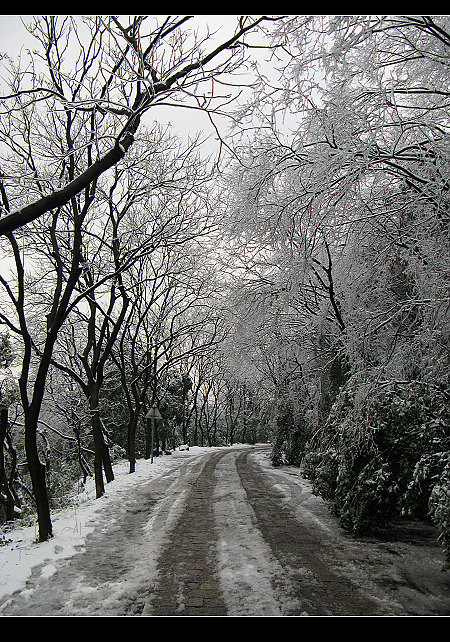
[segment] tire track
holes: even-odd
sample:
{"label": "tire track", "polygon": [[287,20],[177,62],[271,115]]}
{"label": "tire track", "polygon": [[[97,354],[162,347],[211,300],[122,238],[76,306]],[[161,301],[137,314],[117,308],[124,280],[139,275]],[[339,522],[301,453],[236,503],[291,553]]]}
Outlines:
{"label": "tire track", "polygon": [[192,475],[198,474],[200,463],[184,460],[172,470],[150,481],[131,496],[128,490],[118,492],[112,503],[99,499],[99,511],[95,515],[95,529],[87,537],[83,548],[71,558],[58,561],[55,565],[55,573],[49,577],[43,576],[41,566],[35,567],[25,589],[16,592],[2,604],[0,615],[5,616],[136,616],[143,612],[153,587],[153,580],[158,559],[171,529],[175,526],[183,505],[187,486]]}
{"label": "tire track", "polygon": [[[302,514],[302,500],[290,504],[274,483],[274,478],[253,456],[259,447],[246,447],[209,452],[203,456],[180,458],[169,471],[135,488],[133,496],[124,489],[99,502],[99,509],[93,518],[95,525],[78,554],[55,563],[54,575],[45,577],[46,564],[35,567],[25,589],[18,591],[2,602],[0,616],[361,616],[389,616],[401,614],[422,614],[420,609],[401,604],[388,590],[394,578],[408,598],[414,597],[410,582],[403,583],[397,561],[381,559],[377,546],[357,550],[330,531],[305,508]],[[363,562],[355,576],[345,574],[348,562]],[[381,563],[380,571],[373,575],[373,564]]]}
{"label": "tire track", "polygon": [[289,592],[289,585],[280,578],[286,579],[284,571],[262,535],[253,509],[249,502],[236,468],[236,458],[240,456],[235,452],[229,454],[218,463],[216,471],[217,475],[217,483],[214,495],[214,509],[218,539],[217,559],[222,590],[230,616],[270,616],[275,617],[287,614],[299,604]]}
{"label": "tire track", "polygon": [[163,549],[159,559],[157,570],[157,582],[149,593],[147,603],[142,613],[145,616],[227,616],[227,609],[222,597],[215,558],[217,536],[214,525],[212,497],[215,485],[215,470],[217,463],[225,454],[220,453],[208,456],[200,471],[196,470],[185,482],[189,484],[190,489],[185,499],[183,512],[170,534],[168,543]]}
{"label": "tire track", "polygon": [[298,606],[288,607],[290,616],[306,615],[313,616],[368,616],[383,615],[377,602],[366,597],[348,579],[333,572],[326,561],[330,554],[330,543],[325,541],[319,531],[314,531],[302,525],[286,507],[281,494],[266,483],[259,467],[253,463],[247,451],[238,454],[236,461],[239,475],[249,501],[254,511],[260,532],[270,547],[273,556],[277,558],[284,571],[284,577],[274,578],[275,584],[284,591],[289,586],[292,592],[290,599],[295,596]]}

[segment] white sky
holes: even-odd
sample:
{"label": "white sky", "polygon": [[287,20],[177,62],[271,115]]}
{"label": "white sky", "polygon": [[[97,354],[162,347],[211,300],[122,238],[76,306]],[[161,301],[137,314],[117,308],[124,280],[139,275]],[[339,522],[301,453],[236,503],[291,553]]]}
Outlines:
{"label": "white sky", "polygon": [[19,54],[21,47],[26,46],[26,42],[25,41],[28,35],[21,22],[21,17],[25,22],[32,16],[6,15],[0,15],[0,52],[6,52],[12,57],[13,57]]}
{"label": "white sky", "polygon": [[[207,148],[210,153],[218,149],[214,141],[218,139],[205,113],[191,109],[173,108],[164,113],[162,107],[151,109],[150,116],[160,122],[171,122],[180,135],[186,135],[190,132],[195,133],[201,131],[204,138],[207,134],[212,138]],[[12,59],[17,59],[21,51],[25,56],[27,48],[34,46],[34,41],[23,26],[23,22],[28,23],[34,17],[30,15],[0,15],[0,53],[7,53]],[[195,27],[205,20],[213,33],[219,29],[218,37],[224,39],[232,35],[236,24],[237,16],[233,15],[195,15]],[[222,133],[227,126],[226,122],[222,122]]]}

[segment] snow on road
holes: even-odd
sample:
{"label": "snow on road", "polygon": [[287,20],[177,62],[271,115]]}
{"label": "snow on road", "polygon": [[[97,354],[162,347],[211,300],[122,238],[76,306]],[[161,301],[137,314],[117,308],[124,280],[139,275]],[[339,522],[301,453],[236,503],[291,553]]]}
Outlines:
{"label": "snow on road", "polygon": [[[99,499],[95,499],[95,488],[93,480],[88,480],[86,487],[82,488],[75,494],[72,506],[52,512],[53,538],[47,542],[36,543],[38,532],[37,524],[29,527],[19,527],[5,534],[10,543],[0,547],[0,603],[5,601],[6,597],[19,590],[26,590],[34,567],[39,566],[41,575],[49,577],[54,573],[57,561],[73,557],[83,549],[86,539],[95,529],[112,530],[114,526],[114,510],[117,503],[122,506],[127,496],[132,497],[134,491],[150,480],[162,477],[168,473],[173,473],[182,465],[187,456],[198,457],[207,452],[208,448],[193,448],[188,452],[178,452],[172,456],[159,457],[152,460],[138,460],[136,473],[129,475],[129,462],[123,461],[114,465],[115,480],[107,485],[105,495]],[[182,502],[181,497],[172,507],[172,515],[164,515],[167,528],[176,517],[176,510]],[[146,526],[148,532],[152,531],[154,521],[160,518],[160,513],[156,512]]]}
{"label": "snow on road", "polygon": [[282,612],[278,596],[275,594],[271,580],[278,565],[256,525],[252,509],[247,501],[245,492],[240,483],[235,464],[230,472],[229,461],[222,458],[217,467],[217,483],[214,495],[214,512],[219,535],[218,550],[218,563],[222,589],[229,613],[233,616],[246,616],[250,613],[257,613],[262,616],[281,616]]}
{"label": "snow on road", "polygon": [[[54,537],[46,543],[36,543],[37,527],[17,528],[6,534],[10,542],[0,548],[0,615],[14,615],[14,602],[29,595],[30,615],[57,611],[62,603],[61,615],[130,615],[133,607],[145,614],[143,593],[157,581],[158,563],[169,533],[181,515],[192,475],[200,473],[206,457],[218,451],[233,452],[250,446],[236,446],[230,449],[194,447],[149,461],[139,460],[134,475],[129,475],[127,461],[114,465],[115,480],[106,486],[106,495],[96,500],[92,481],[78,494],[72,507],[52,513]],[[251,449],[252,460],[260,465],[269,485],[281,493],[280,497],[300,521],[329,543],[329,556],[324,561],[379,603],[387,615],[448,615],[450,611],[449,572],[443,572],[443,554],[428,526],[410,525],[409,541],[402,526],[395,537],[382,541],[373,540],[357,541],[346,536],[328,511],[326,504],[312,493],[309,483],[301,478],[298,469],[290,467],[272,469],[268,457],[269,449]],[[218,536],[217,555],[220,586],[229,616],[279,616],[286,613],[286,590],[282,601],[273,577],[283,575],[278,562],[262,534],[235,467],[235,460],[227,456],[218,460],[213,504]],[[80,567],[85,556],[79,556],[90,536],[98,538],[100,552],[105,547],[104,564],[101,557],[91,558],[89,568]],[[64,559],[74,562],[55,574]],[[153,480],[152,492],[145,495],[146,485]],[[121,567],[122,575],[113,567]],[[51,584],[55,577],[59,584]]]}

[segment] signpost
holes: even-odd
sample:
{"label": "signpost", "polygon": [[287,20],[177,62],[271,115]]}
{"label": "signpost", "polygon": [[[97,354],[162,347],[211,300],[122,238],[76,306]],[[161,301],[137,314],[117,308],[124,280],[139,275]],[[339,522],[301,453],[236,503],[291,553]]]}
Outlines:
{"label": "signpost", "polygon": [[155,426],[156,420],[162,420],[162,417],[155,403],[146,414],[147,424],[148,426],[148,422],[151,422],[151,463],[153,463],[154,437],[155,431]]}

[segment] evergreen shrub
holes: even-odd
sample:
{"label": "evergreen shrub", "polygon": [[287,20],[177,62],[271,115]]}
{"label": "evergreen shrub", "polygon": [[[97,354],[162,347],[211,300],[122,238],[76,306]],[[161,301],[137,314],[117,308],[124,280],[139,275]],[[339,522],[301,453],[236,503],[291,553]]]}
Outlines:
{"label": "evergreen shrub", "polygon": [[343,527],[354,535],[369,534],[387,525],[394,519],[410,518],[433,522],[439,530],[440,536],[448,557],[450,538],[449,522],[450,516],[449,414],[445,403],[440,394],[430,394],[426,387],[416,383],[405,387],[352,389],[351,384],[341,391],[325,423],[308,443],[302,465],[303,474],[312,482],[314,491],[330,503],[331,508]]}

